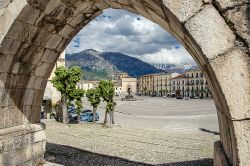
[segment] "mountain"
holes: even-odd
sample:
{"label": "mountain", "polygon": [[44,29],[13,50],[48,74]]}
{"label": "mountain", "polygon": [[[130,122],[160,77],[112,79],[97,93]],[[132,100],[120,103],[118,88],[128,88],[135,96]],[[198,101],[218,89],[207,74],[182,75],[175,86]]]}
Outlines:
{"label": "mountain", "polygon": [[81,52],[72,54],[66,54],[66,65],[67,67],[74,66],[78,66],[84,71],[84,75],[86,80],[114,79],[115,72],[116,73],[121,72],[125,72],[129,74],[129,75],[133,77],[137,77],[142,75],[156,73],[163,72],[163,70],[158,69],[150,64],[149,64],[138,59],[118,52],[99,52],[95,50],[91,49],[88,49]]}
{"label": "mountain", "polygon": [[178,64],[180,65],[174,64],[150,64],[153,66],[157,68],[158,69],[164,70],[166,72],[171,73],[176,72],[181,74],[188,70],[193,69],[198,69],[198,66],[195,64]]}

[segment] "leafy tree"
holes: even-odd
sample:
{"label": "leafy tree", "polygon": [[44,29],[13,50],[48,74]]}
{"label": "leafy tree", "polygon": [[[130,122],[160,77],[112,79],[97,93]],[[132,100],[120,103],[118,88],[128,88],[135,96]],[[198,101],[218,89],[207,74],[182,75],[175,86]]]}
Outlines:
{"label": "leafy tree", "polygon": [[98,85],[100,92],[100,94],[103,99],[106,103],[106,108],[104,121],[104,125],[107,125],[108,121],[107,117],[108,115],[109,112],[111,117],[110,119],[112,119],[111,123],[114,124],[114,107],[115,105],[113,99],[115,94],[115,90],[114,85],[112,82],[113,81],[107,80],[102,80],[101,82],[100,80],[99,87]]}
{"label": "leafy tree", "polygon": [[99,98],[101,97],[99,88],[94,88],[96,89],[91,89],[87,90],[86,95],[87,98],[91,105],[92,105],[93,109],[93,121],[91,122],[95,123],[96,115],[97,108],[100,103],[101,99]]}
{"label": "leafy tree", "polygon": [[68,123],[67,101],[68,100],[68,98],[72,99],[73,97],[74,91],[76,90],[76,86],[77,82],[81,79],[82,75],[81,69],[78,67],[73,67],[69,69],[66,68],[61,66],[61,67],[56,68],[55,73],[55,77],[52,78],[52,81],[53,85],[57,90],[61,92],[61,100],[63,112],[63,123]]}
{"label": "leafy tree", "polygon": [[75,88],[74,90],[70,92],[68,99],[68,101],[72,102],[73,101],[75,100],[74,105],[76,109],[77,117],[77,121],[79,124],[80,120],[80,114],[83,107],[82,102],[82,100],[81,100],[84,95],[85,91],[82,89],[77,89]]}

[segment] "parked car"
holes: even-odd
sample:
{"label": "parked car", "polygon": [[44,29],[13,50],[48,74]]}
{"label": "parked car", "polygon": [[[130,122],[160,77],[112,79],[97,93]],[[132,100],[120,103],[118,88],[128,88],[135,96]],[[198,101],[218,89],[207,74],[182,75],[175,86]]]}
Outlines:
{"label": "parked car", "polygon": [[142,93],[137,93],[134,95],[141,96],[142,96]]}
{"label": "parked car", "polygon": [[[91,112],[87,112],[80,115],[80,121],[92,122],[93,120],[93,113]],[[96,113],[96,117],[95,121],[99,121],[99,113]]]}
{"label": "parked car", "polygon": [[93,112],[89,109],[84,109],[86,110],[82,110],[81,113],[82,114],[88,112]]}
{"label": "parked car", "polygon": [[176,99],[183,99],[183,96],[177,96]]}
{"label": "parked car", "polygon": [[[75,107],[74,109],[68,109],[68,119],[71,121],[77,120],[77,112],[75,111]],[[83,110],[82,110],[80,114],[80,116],[85,113],[89,112],[93,112],[91,110],[87,109]]]}

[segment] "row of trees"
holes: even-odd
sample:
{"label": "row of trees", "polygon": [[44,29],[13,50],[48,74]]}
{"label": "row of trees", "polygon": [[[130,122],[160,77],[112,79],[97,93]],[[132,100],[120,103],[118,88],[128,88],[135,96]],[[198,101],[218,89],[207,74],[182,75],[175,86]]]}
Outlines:
{"label": "row of trees", "polygon": [[[55,77],[52,78],[52,82],[54,87],[59,91],[61,92],[61,101],[63,116],[63,123],[68,123],[68,114],[67,105],[69,105],[73,103],[76,109],[77,115],[77,120],[80,121],[80,114],[82,110],[83,107],[82,102],[82,97],[84,97],[85,91],[76,87],[78,81],[80,81],[83,75],[80,68],[78,67],[73,67],[69,69],[68,69],[64,67],[58,67],[55,72]],[[108,115],[110,115],[110,123],[114,124],[114,109],[116,104],[113,100],[115,93],[114,84],[109,80],[101,80],[98,87],[94,89],[90,89],[86,91],[86,96],[93,108],[93,122],[95,122],[97,108],[101,101],[101,97],[106,103],[106,108],[104,121],[104,125],[108,125]]]}

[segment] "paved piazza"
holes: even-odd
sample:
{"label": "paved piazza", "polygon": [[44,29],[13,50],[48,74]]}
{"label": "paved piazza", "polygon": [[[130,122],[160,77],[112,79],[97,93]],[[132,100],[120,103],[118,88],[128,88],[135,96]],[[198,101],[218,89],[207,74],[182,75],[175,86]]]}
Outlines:
{"label": "paved piazza", "polygon": [[[123,101],[119,100],[123,97],[116,98],[116,102],[117,102],[115,118],[117,124],[124,126],[139,128],[144,128],[159,129],[163,130],[167,132],[191,132],[198,131],[202,129],[218,132],[218,123],[216,109],[213,100],[189,99],[191,100],[178,100],[174,98],[150,97],[140,96],[136,96],[138,99],[138,101]],[[99,108],[99,113],[103,115],[105,106],[103,102]],[[85,108],[91,109],[86,100],[84,103]],[[103,122],[103,119],[100,120]],[[100,116],[103,118],[104,116]]]}
{"label": "paved piazza", "polygon": [[[116,125],[109,128],[105,128],[100,124],[93,125],[89,123],[73,124],[66,125],[58,123],[53,120],[44,120],[47,126],[46,130],[47,140],[47,150],[45,156],[48,165],[84,165],[97,166],[110,165],[114,166],[133,165],[148,165],[199,166],[209,166],[213,164],[213,142],[219,139],[215,107],[212,100],[182,100],[154,97],[139,97],[140,100],[133,102],[125,102],[117,99],[117,104],[115,117]],[[104,104],[102,103],[99,109],[101,116],[101,123],[103,119]],[[85,100],[85,108],[89,107]]]}

